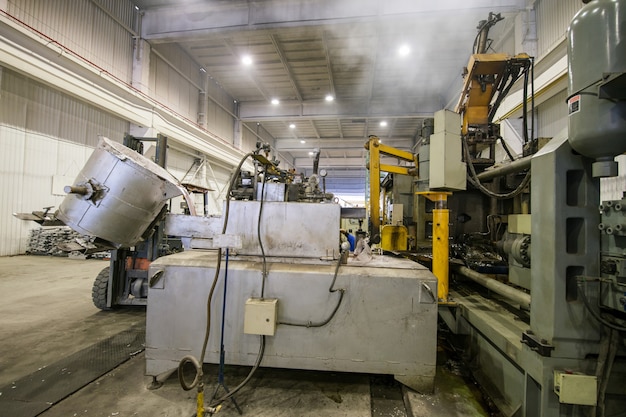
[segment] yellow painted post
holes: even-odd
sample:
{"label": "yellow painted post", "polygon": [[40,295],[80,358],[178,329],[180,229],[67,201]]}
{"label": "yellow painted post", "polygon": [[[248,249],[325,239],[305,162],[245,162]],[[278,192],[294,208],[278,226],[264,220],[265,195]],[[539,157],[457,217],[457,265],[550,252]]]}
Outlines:
{"label": "yellow painted post", "polygon": [[432,271],[438,280],[438,299],[446,302],[448,298],[449,285],[448,281],[449,275],[449,210],[446,208],[433,209],[433,258]]}
{"label": "yellow painted post", "polygon": [[435,207],[433,210],[433,251],[432,272],[437,277],[438,283],[438,300],[445,303],[448,301],[449,287],[449,211],[447,207],[447,197],[453,193],[449,192],[442,192],[429,191],[416,193],[424,196],[435,203]]}
{"label": "yellow painted post", "polygon": [[369,200],[370,208],[370,214],[371,226],[370,235],[374,244],[380,233],[380,167],[379,138],[375,136],[371,136],[365,147],[369,150],[369,168],[370,196]]}

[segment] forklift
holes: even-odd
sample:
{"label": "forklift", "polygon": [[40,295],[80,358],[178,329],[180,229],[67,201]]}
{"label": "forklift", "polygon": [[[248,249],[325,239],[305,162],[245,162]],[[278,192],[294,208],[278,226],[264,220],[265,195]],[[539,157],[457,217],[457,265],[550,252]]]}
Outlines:
{"label": "forklift", "polygon": [[[167,204],[162,211],[146,231],[145,239],[133,247],[124,247],[111,250],[110,265],[104,268],[96,277],[92,289],[92,299],[95,306],[102,310],[109,310],[117,306],[126,305],[147,305],[148,271],[151,262],[160,257],[180,251],[182,247],[180,239],[172,238],[165,236],[163,230],[165,214],[169,211]],[[126,134],[122,143],[127,147],[143,155],[145,142],[155,142],[156,148],[155,163],[164,168],[166,167],[167,137],[158,133],[157,138],[136,137]]]}

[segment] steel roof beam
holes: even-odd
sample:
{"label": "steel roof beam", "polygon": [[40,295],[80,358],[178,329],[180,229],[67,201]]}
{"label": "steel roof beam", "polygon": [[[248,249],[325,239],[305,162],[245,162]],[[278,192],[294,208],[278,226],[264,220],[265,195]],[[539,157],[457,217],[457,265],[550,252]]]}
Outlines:
{"label": "steel roof beam", "polygon": [[434,112],[440,110],[442,105],[439,97],[434,97],[429,101],[431,105],[427,107],[410,98],[397,98],[384,101],[374,101],[368,104],[362,99],[345,99],[328,102],[321,100],[306,100],[302,103],[295,101],[282,101],[279,106],[274,106],[267,102],[240,102],[240,117],[242,121],[282,120],[286,118],[297,118],[318,119],[339,118],[343,119],[358,118],[417,118],[433,117]]}
{"label": "steel roof beam", "polygon": [[383,2],[376,0],[354,0],[350,1],[320,0],[313,2],[306,0],[291,0],[287,2],[278,0],[271,0],[260,2],[252,2],[245,0],[233,0],[217,3],[198,2],[186,4],[184,8],[178,5],[148,8],[143,10],[142,37],[153,42],[176,42],[201,38],[211,33],[245,29],[253,30],[314,25],[345,23],[363,21],[375,23],[381,19],[422,15],[436,13],[459,13],[465,10],[484,9],[486,14],[490,11],[499,12],[512,12],[523,10],[526,5],[526,0],[474,0],[470,2],[460,2],[456,0],[440,0],[436,2],[408,2],[404,0],[387,0]]}

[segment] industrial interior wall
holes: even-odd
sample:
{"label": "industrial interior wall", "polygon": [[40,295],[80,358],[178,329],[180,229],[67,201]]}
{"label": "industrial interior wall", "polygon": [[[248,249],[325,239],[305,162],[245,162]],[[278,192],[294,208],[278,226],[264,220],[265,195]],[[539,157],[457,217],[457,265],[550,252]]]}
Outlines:
{"label": "industrial interior wall", "polygon": [[[223,203],[230,178],[233,168],[221,164],[203,155],[199,155],[191,149],[186,148],[180,144],[168,142],[167,165],[167,170],[179,180],[187,182],[191,184],[209,189],[207,196],[207,206],[206,211],[207,215],[218,215],[222,213]],[[202,193],[192,193],[192,197],[195,203],[196,210],[199,215],[204,214],[204,199]],[[175,197],[171,203],[171,213],[182,213],[181,204],[183,201],[183,197]],[[197,160],[204,161],[202,164],[195,164]]]}
{"label": "industrial interior wall", "polygon": [[[210,78],[210,74],[200,70],[199,65],[181,48],[176,44],[152,45],[150,61],[150,80],[149,85],[150,93],[161,103],[193,122],[202,125],[214,135],[230,144],[234,144],[235,114],[235,108],[234,99],[228,94]],[[203,90],[207,91],[203,99],[199,93]],[[204,111],[204,120],[198,115]],[[203,107],[199,100],[206,100]]]}
{"label": "industrial interior wall", "polygon": [[[138,36],[137,29],[140,17],[133,3],[127,0],[8,0],[7,12],[50,39],[66,47],[119,80],[130,85],[132,81],[133,55],[134,38]],[[200,92],[203,88],[203,78],[208,76],[200,71],[200,67],[178,45],[158,45],[150,56],[150,73],[148,94],[165,107],[184,117],[192,124],[198,124]],[[233,111],[229,113],[222,109],[234,109],[233,99],[224,94],[222,89],[222,94],[211,94],[212,100],[208,100],[206,111],[207,122],[204,127],[213,135],[227,143],[233,144],[235,119]],[[210,79],[208,83],[210,89],[216,87]]]}
{"label": "industrial interior wall", "polygon": [[566,101],[567,95],[567,90],[563,90],[537,106],[537,131],[535,136],[539,138],[551,138],[555,136],[564,129],[568,128],[567,109]]}
{"label": "industrial interior wall", "polygon": [[516,54],[516,48],[515,29],[516,21],[514,17],[506,18],[501,22],[495,25],[489,32],[489,36],[493,41],[488,49],[488,53],[504,53],[512,56]]}
{"label": "industrial interior wall", "polygon": [[22,221],[12,216],[14,212],[29,212],[51,206],[58,207],[64,197],[63,186],[71,184],[91,153],[101,134],[119,142],[129,127],[128,122],[114,117],[53,89],[7,69],[0,68],[0,256],[17,255],[26,251],[29,230],[39,226],[33,222]]}
{"label": "industrial interior wall", "polygon": [[158,101],[170,109],[186,118],[194,123],[198,123],[199,93],[202,88],[202,82],[198,65],[176,44],[157,45],[151,49],[149,93]]}
{"label": "industrial interior wall", "polygon": [[539,0],[535,2],[537,25],[537,60],[541,59],[565,40],[567,29],[573,17],[580,8],[584,5],[582,1],[544,0]]}
{"label": "industrial interior wall", "polygon": [[251,150],[255,149],[256,143],[261,135],[255,135],[255,132],[250,130],[246,127],[242,127],[242,149],[247,150]]}
{"label": "industrial interior wall", "polygon": [[134,6],[129,0],[95,0],[91,1],[77,0],[8,0],[7,11],[10,14],[56,42],[67,47],[87,60],[126,83],[130,83],[132,75],[133,37],[132,29],[137,18]]}
{"label": "industrial interior wall", "polygon": [[[234,137],[235,133],[236,107],[234,98],[229,95],[224,89],[213,81],[209,74],[205,74],[205,77],[209,77],[206,84],[207,85],[206,96],[207,103],[206,112],[206,128],[213,132],[223,139],[237,146],[243,144],[237,144]],[[252,148],[242,146],[241,148],[244,152],[254,148]]]}

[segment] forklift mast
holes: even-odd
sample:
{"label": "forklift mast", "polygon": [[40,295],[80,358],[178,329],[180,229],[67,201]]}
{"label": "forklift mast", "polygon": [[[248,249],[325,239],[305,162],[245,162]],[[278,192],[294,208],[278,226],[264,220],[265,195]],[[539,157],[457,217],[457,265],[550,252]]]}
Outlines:
{"label": "forklift mast", "polygon": [[[132,247],[124,247],[111,251],[110,265],[102,270],[95,279],[92,291],[92,299],[96,307],[103,310],[108,310],[120,305],[147,305],[148,277],[148,270],[151,262],[160,257],[172,252],[172,248],[169,243],[176,243],[165,237],[163,231],[163,219],[167,211],[167,205],[149,228],[145,240]],[[145,142],[155,142],[156,149],[155,163],[164,168],[166,167],[167,137],[158,133],[156,138],[137,137],[126,134],[122,143],[127,147],[143,155]]]}

